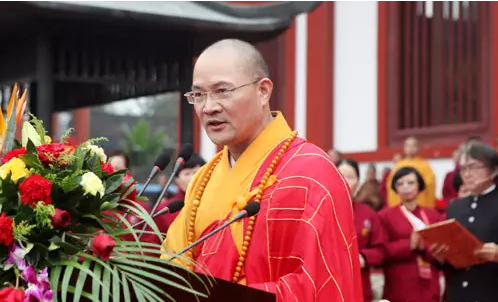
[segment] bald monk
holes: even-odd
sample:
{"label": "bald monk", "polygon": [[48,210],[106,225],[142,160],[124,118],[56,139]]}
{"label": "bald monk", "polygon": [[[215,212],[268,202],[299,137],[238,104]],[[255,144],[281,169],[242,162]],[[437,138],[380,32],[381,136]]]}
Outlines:
{"label": "bald monk", "polygon": [[[240,221],[184,254],[196,263],[195,272],[207,271],[216,277],[273,293],[278,301],[363,302],[358,248],[349,190],[347,184],[324,151],[296,135],[288,125],[282,113],[270,111],[270,102],[273,86],[265,60],[253,46],[240,40],[222,40],[209,47],[199,56],[194,68],[192,91],[186,94],[207,134],[215,144],[224,148],[196,173],[187,190],[184,208],[170,227],[163,247],[169,253],[177,252],[235,215],[250,201],[259,201],[261,208],[257,216]],[[193,268],[186,260],[179,260],[184,265]]]}
{"label": "bald monk", "polygon": [[393,175],[402,167],[406,167],[407,166],[415,168],[422,176],[426,185],[425,190],[420,193],[418,197],[418,205],[423,207],[435,209],[436,205],[435,186],[436,185],[435,174],[427,161],[426,161],[418,155],[419,151],[419,143],[416,137],[410,136],[405,139],[404,146],[404,158],[399,160],[391,171],[386,183],[386,188],[388,192],[387,201],[388,206],[391,207],[397,206],[400,202],[400,198],[392,188],[391,184]]}

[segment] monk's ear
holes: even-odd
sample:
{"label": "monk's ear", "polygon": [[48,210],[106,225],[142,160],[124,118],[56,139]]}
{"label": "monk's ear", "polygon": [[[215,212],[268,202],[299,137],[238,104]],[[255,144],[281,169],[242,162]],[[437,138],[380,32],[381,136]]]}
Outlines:
{"label": "monk's ear", "polygon": [[273,83],[270,79],[266,78],[264,78],[259,81],[258,93],[259,99],[260,101],[262,106],[268,105],[270,100],[273,88]]}

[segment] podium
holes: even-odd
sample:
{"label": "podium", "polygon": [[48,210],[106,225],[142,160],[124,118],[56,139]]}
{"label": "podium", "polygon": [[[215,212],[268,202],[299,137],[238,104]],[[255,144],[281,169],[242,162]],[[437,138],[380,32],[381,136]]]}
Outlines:
{"label": "podium", "polygon": [[[216,278],[207,275],[191,272],[184,269],[167,264],[163,264],[167,269],[172,271],[186,279],[189,282],[186,284],[180,279],[168,275],[168,279],[173,282],[178,283],[191,288],[207,296],[207,297],[199,296],[181,289],[166,285],[163,283],[153,281],[155,285],[164,290],[167,295],[162,295],[156,292],[156,294],[162,298],[164,302],[168,301],[185,302],[226,302],[230,301],[245,302],[275,302],[277,297],[273,294]],[[92,289],[92,281],[87,279],[84,286],[84,291],[90,293]],[[130,286],[130,302],[137,302],[139,301],[133,292],[132,287]],[[78,278],[78,274],[73,274],[71,285],[75,284]],[[81,302],[89,302],[92,300],[82,297],[78,300]],[[68,301],[73,301],[73,296],[68,294]],[[122,291],[120,297],[120,301],[125,301]],[[111,296],[108,301],[114,301]],[[62,301],[59,297],[57,301]]]}

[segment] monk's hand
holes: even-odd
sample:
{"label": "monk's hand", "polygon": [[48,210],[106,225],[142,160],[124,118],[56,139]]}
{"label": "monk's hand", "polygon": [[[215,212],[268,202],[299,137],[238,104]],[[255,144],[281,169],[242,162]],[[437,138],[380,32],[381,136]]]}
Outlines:
{"label": "monk's hand", "polygon": [[498,245],[494,243],[486,243],[480,249],[476,250],[475,254],[482,259],[483,259],[489,262],[498,262]]}
{"label": "monk's hand", "polygon": [[412,232],[410,240],[410,246],[411,250],[423,250],[424,248],[424,243],[421,236],[416,232]]}
{"label": "monk's hand", "polygon": [[440,262],[444,262],[446,261],[449,249],[448,245],[440,244],[434,243],[436,244],[433,244],[429,247],[429,251],[433,258],[434,258]]}
{"label": "monk's hand", "polygon": [[361,269],[365,268],[366,262],[365,264],[365,260],[361,254],[359,256],[360,265]]}

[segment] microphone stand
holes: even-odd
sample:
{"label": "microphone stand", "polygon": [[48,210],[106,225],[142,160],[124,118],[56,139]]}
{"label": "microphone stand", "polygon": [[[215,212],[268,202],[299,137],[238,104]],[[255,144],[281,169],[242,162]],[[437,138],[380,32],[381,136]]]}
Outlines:
{"label": "microphone stand", "polygon": [[203,237],[186,247],[169,259],[170,261],[175,259],[182,255],[182,254],[206,240],[210,237],[214,235],[230,225],[235,222],[247,216],[248,216],[248,214],[247,210],[242,210],[242,211],[238,213],[235,217],[210,232]]}
{"label": "microphone stand", "polygon": [[[165,186],[161,192],[152,210],[151,211],[151,215],[153,216],[157,209],[160,203],[167,191],[167,190],[171,184],[174,179],[177,172],[177,171],[181,165],[177,164],[174,169]],[[138,236],[139,241],[143,235],[145,230],[147,226],[147,224],[146,224],[142,227],[141,232]],[[182,157],[181,160],[183,161]]]}

